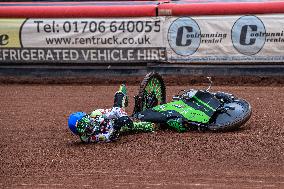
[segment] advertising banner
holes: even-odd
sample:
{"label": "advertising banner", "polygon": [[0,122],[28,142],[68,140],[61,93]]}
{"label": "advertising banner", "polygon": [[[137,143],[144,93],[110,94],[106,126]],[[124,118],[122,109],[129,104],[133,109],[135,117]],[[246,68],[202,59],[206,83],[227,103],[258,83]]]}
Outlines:
{"label": "advertising banner", "polygon": [[71,63],[74,62],[78,63],[83,62],[133,62],[166,61],[166,50],[163,41],[163,28],[164,18],[160,17],[147,17],[149,18],[95,19],[28,19],[24,20],[18,19],[0,19],[0,61],[11,62],[44,62],[48,61],[55,62]]}
{"label": "advertising banner", "polygon": [[51,19],[0,19],[0,63],[7,63],[113,63],[158,62],[181,63],[239,63],[284,62],[284,14],[276,14],[274,15],[244,15],[222,16],[195,16],[171,17],[119,18],[81,18],[73,19],[69,18]]}
{"label": "advertising banner", "polygon": [[169,62],[218,62],[222,63],[227,62],[284,62],[284,15],[261,15],[257,16],[253,15],[246,15],[244,16],[225,16],[173,17],[167,17],[166,21],[167,25],[165,30],[167,33],[167,53]]}

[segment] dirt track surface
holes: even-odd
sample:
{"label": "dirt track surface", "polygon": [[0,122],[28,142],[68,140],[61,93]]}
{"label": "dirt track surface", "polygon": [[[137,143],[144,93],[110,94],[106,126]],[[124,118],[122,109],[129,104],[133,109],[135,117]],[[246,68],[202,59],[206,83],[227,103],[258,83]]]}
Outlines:
{"label": "dirt track surface", "polygon": [[[113,95],[118,86],[75,86],[53,85],[0,85],[0,175],[0,188],[112,188],[116,187],[125,188],[284,188],[284,92],[284,87],[228,87],[224,86],[211,88],[214,90],[221,90],[233,93],[240,97],[247,99],[252,105],[253,113],[251,118],[245,127],[236,132],[222,133],[205,133],[191,132],[180,134],[169,131],[164,131],[123,136],[120,141],[115,143],[83,145],[80,141],[67,130],[67,119],[69,114],[75,111],[84,111],[88,112],[95,108],[107,108],[112,106]],[[180,89],[191,88],[191,86],[169,86],[168,91],[168,99]],[[139,87],[133,86],[128,86],[130,96],[134,96]],[[126,111],[131,112],[133,105],[133,99],[130,100],[131,105]]]}

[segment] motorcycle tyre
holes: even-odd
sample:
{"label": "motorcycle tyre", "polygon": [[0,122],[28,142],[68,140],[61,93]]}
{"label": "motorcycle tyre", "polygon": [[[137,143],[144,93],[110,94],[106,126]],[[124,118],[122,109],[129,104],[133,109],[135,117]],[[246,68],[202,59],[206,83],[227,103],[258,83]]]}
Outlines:
{"label": "motorcycle tyre", "polygon": [[137,96],[140,102],[139,101],[140,106],[139,106],[140,108],[136,110],[136,112],[140,112],[146,110],[145,108],[144,110],[144,104],[146,99],[145,98],[144,99],[145,95],[146,88],[151,81],[151,80],[155,79],[158,80],[161,85],[161,100],[158,105],[166,103],[166,87],[163,79],[161,75],[160,75],[156,72],[150,72],[145,76],[140,85],[139,92]]}
{"label": "motorcycle tyre", "polygon": [[[227,105],[231,105],[235,104],[235,108],[238,108],[239,111],[241,107],[242,109],[242,113],[239,117],[231,119],[229,118],[230,114],[238,114],[237,110],[228,110],[228,112],[220,113],[216,112],[218,113],[216,117],[215,115],[208,126],[208,129],[212,131],[219,131],[224,132],[229,131],[233,131],[240,128],[243,125],[250,119],[252,112],[252,110],[250,104],[246,101],[242,99],[237,99],[232,102],[227,104]],[[228,119],[226,120],[226,122],[224,118]],[[216,122],[220,122],[218,123],[216,125]]]}

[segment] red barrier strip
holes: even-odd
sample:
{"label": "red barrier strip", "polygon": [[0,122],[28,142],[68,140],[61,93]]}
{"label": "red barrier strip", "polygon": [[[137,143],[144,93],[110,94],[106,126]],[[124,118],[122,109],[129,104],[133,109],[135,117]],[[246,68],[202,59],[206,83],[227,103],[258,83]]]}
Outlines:
{"label": "red barrier strip", "polygon": [[27,2],[23,3],[19,2],[3,3],[0,2],[0,18],[67,18],[90,17],[138,17],[157,16],[156,11],[158,7],[158,16],[173,16],[196,15],[223,15],[246,14],[255,14],[284,13],[284,1],[268,1],[266,0],[258,2],[210,2],[206,3],[206,0],[202,1],[192,0],[187,1],[177,1],[173,3],[162,3],[162,1],[133,1],[111,2],[37,2]]}
{"label": "red barrier strip", "polygon": [[175,4],[175,3],[162,4],[158,6],[158,12],[159,16],[170,16],[168,15],[174,16],[197,15],[225,15],[248,14],[261,14],[284,13],[284,1],[280,2],[243,2],[221,3],[191,3],[185,4],[185,2],[178,4],[180,3]]}
{"label": "red barrier strip", "polygon": [[60,3],[13,3],[0,3],[0,18],[67,18],[90,17],[139,17],[156,16],[157,4],[156,2],[148,2],[150,3],[142,2],[138,3],[138,6],[135,2],[129,3],[125,3],[121,2],[120,4],[116,3],[113,4],[109,3],[80,3],[66,3]]}

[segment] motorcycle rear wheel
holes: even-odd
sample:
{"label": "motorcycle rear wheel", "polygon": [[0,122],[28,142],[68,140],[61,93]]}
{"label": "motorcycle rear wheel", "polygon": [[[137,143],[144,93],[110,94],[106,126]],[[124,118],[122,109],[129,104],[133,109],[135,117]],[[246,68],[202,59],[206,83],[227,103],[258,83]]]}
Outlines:
{"label": "motorcycle rear wheel", "polygon": [[152,72],[148,74],[147,74],[144,78],[140,85],[139,92],[137,96],[135,96],[135,102],[134,113],[141,112],[147,109],[149,109],[157,105],[163,104],[166,103],[166,87],[162,77],[156,72]]}
{"label": "motorcycle rear wheel", "polygon": [[208,127],[209,130],[214,131],[231,131],[235,130],[239,128],[247,122],[251,116],[252,112],[252,110],[250,104],[246,101],[242,99],[238,99],[231,102],[225,103],[224,106],[232,107],[235,109],[230,109],[226,111],[222,112],[216,112],[216,115],[213,116]]}

